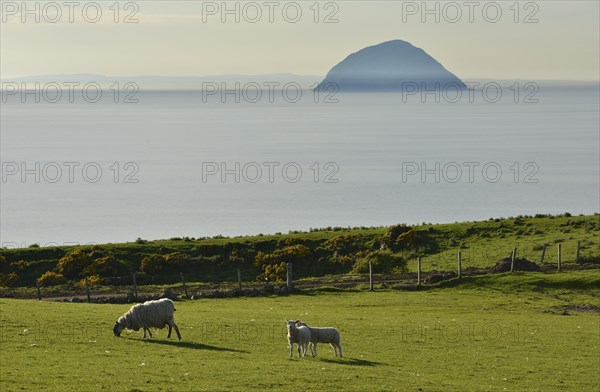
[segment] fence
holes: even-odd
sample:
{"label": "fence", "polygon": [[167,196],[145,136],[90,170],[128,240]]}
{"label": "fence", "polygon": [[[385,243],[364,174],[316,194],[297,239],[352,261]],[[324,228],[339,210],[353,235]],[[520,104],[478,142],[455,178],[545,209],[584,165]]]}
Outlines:
{"label": "fence", "polygon": [[[214,290],[226,290],[242,292],[243,289],[257,288],[274,282],[260,282],[249,276],[244,276],[242,269],[238,268],[229,281],[216,283],[194,281],[201,274],[197,273],[186,275],[182,272],[172,275],[151,276],[135,272],[127,276],[116,276],[103,278],[104,285],[100,287],[93,286],[87,276],[84,285],[70,285],[72,295],[79,296],[92,303],[92,296],[122,295],[135,300],[151,291],[160,291],[166,288],[183,293],[179,296],[190,299],[198,292]],[[490,267],[482,266],[474,262],[477,255],[475,249],[456,249],[452,253],[446,252],[429,256],[417,256],[412,259],[416,264],[416,271],[394,276],[378,274],[370,261],[368,276],[361,275],[352,277],[346,276],[337,276],[333,282],[329,277],[326,282],[319,282],[317,277],[312,284],[308,278],[298,281],[299,277],[294,275],[293,263],[287,263],[285,283],[279,284],[288,294],[296,288],[305,288],[324,284],[331,286],[367,283],[369,292],[374,290],[376,279],[381,283],[396,282],[405,282],[418,288],[428,283],[438,283],[431,281],[427,282],[423,279],[427,271],[430,275],[442,273],[442,280],[449,278],[463,278],[467,269],[470,275],[486,274]],[[497,254],[504,254],[503,260],[510,259],[510,273],[517,270],[517,260],[524,258],[539,264],[543,270],[562,272],[566,264],[576,264],[586,259],[581,251],[581,242],[577,241],[573,246],[573,257],[569,260],[564,260],[564,243],[557,243],[555,256],[551,255],[552,246],[545,244],[537,250],[525,250],[513,245],[511,252],[496,250]],[[40,300],[52,292],[43,293],[47,290],[34,281],[28,287],[35,286],[35,297]],[[456,267],[439,271],[431,266],[438,266],[441,259],[445,265],[453,265]],[[483,253],[479,256],[490,257],[488,253]],[[171,282],[165,288],[163,282]],[[429,267],[424,271],[423,266]],[[180,283],[171,283],[176,280]],[[480,261],[487,260],[482,257]]]}

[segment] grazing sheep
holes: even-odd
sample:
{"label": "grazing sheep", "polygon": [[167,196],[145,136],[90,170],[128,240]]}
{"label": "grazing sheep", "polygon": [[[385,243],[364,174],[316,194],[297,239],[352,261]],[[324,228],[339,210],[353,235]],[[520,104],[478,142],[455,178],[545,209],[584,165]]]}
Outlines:
{"label": "grazing sheep", "polygon": [[173,301],[164,297],[163,299],[149,301],[139,304],[133,305],[130,310],[118,319],[115,323],[113,330],[115,336],[119,337],[124,328],[136,331],[143,327],[144,334],[143,338],[146,338],[146,330],[150,335],[152,339],[150,328],[156,328],[161,329],[168,325],[169,328],[167,338],[170,338],[172,329],[174,327],[180,342],[181,336],[177,325],[176,325],[173,317],[175,309]]}
{"label": "grazing sheep", "polygon": [[288,336],[288,340],[290,349],[290,353],[289,357],[292,358],[293,356],[293,347],[294,343],[298,343],[298,357],[305,357],[310,339],[310,328],[303,326],[297,326],[295,321],[290,321],[286,320]]}
{"label": "grazing sheep", "polygon": [[305,322],[300,320],[296,320],[295,324],[299,327],[301,326],[309,328],[311,333],[310,336],[311,336],[310,340],[311,350],[313,357],[317,357],[317,343],[329,343],[334,351],[334,355],[337,357],[339,351],[339,357],[343,358],[342,351],[340,335],[339,331],[335,328],[330,327],[324,328],[317,328],[309,327]]}

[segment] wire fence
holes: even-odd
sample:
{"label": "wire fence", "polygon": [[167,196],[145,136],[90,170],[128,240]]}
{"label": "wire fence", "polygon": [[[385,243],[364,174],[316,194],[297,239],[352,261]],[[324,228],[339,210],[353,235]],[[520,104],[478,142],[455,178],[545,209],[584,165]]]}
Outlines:
{"label": "wire fence", "polygon": [[86,278],[76,281],[71,281],[60,287],[41,287],[37,280],[21,282],[20,288],[2,290],[2,296],[11,296],[11,290],[18,296],[41,299],[45,298],[67,296],[79,296],[92,303],[92,298],[116,296],[124,297],[130,302],[144,298],[166,294],[186,298],[211,295],[205,293],[215,293],[219,296],[273,294],[286,294],[292,291],[292,285],[296,288],[306,288],[324,286],[346,286],[365,284],[371,291],[377,283],[402,283],[419,286],[467,275],[479,275],[488,273],[491,267],[501,260],[517,261],[517,266],[511,265],[510,270],[519,271],[518,260],[526,259],[537,264],[545,271],[558,271],[568,269],[591,262],[591,268],[600,268],[600,250],[587,246],[582,246],[581,240],[551,244],[516,246],[507,249],[483,247],[458,248],[420,257],[406,255],[408,271],[404,273],[388,274],[380,274],[370,265],[370,274],[352,275],[343,274],[322,276],[312,275],[305,269],[299,273],[292,269],[292,263],[288,263],[287,282],[271,282],[257,279],[256,274],[247,269],[229,268],[220,276],[226,278],[216,282],[201,271],[183,272],[168,274],[153,275],[137,272],[126,275],[102,277],[100,284],[95,284]]}

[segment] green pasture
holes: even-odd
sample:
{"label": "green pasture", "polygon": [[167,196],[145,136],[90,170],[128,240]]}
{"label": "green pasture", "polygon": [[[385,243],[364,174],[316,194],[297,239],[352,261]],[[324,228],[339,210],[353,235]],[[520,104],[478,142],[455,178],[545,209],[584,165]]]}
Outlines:
{"label": "green pasture", "polygon": [[[520,273],[466,278],[447,282],[443,286],[417,291],[381,291],[371,292],[324,290],[313,294],[255,298],[205,299],[177,303],[175,317],[183,337],[183,342],[166,339],[166,329],[155,333],[153,339],[142,340],[142,332],[123,333],[120,339],[112,335],[112,324],[129,306],[0,299],[0,388],[3,392],[39,390],[74,391],[263,391],[267,390],[354,391],[597,391],[599,387],[600,339],[600,277],[597,270],[550,274]],[[341,331],[344,356],[341,360],[334,357],[330,348],[320,345],[318,358],[289,359],[284,322],[286,318],[300,318],[314,326],[335,326]]]}

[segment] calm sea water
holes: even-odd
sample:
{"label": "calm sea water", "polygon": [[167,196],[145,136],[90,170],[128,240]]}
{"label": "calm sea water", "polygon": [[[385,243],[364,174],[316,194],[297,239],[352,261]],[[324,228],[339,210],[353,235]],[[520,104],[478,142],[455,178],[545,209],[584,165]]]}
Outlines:
{"label": "calm sea water", "polygon": [[2,165],[0,238],[3,246],[57,243],[101,243],[182,236],[233,235],[281,232],[329,226],[374,226],[398,223],[448,222],[537,213],[593,213],[599,211],[599,91],[597,87],[541,87],[535,103],[514,102],[513,91],[506,90],[498,103],[487,102],[477,91],[472,103],[466,98],[450,103],[389,94],[356,94],[336,96],[338,103],[326,103],[307,92],[294,104],[276,95],[273,104],[265,97],[255,103],[203,99],[200,92],[139,92],[138,103],[113,103],[112,97],[93,104],[79,99],[54,103],[24,103],[10,98],[1,108],[1,155]]}

